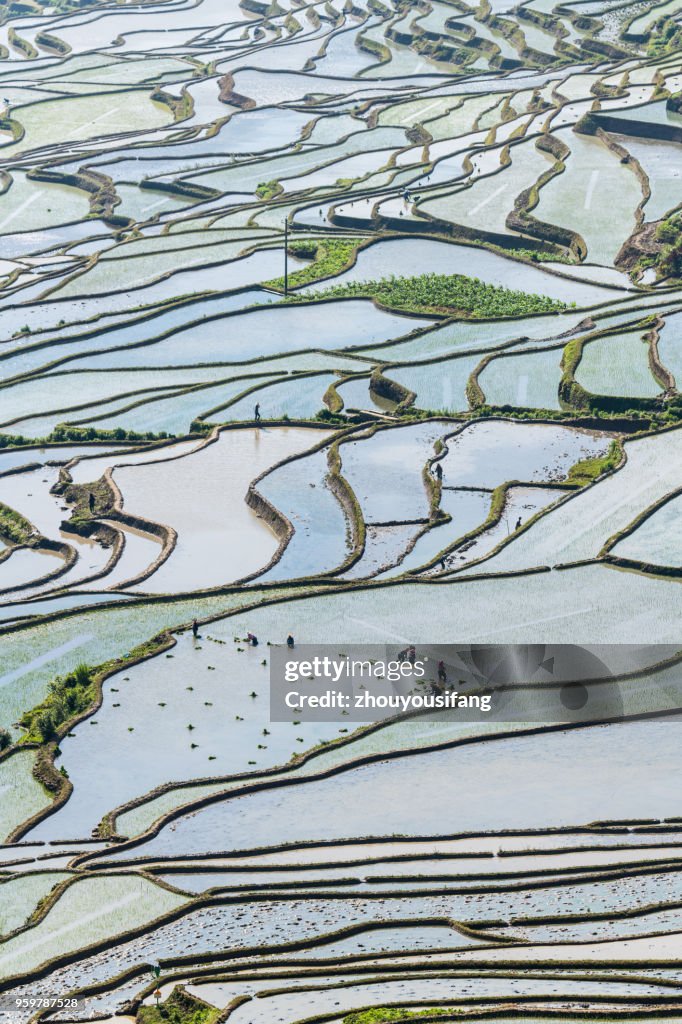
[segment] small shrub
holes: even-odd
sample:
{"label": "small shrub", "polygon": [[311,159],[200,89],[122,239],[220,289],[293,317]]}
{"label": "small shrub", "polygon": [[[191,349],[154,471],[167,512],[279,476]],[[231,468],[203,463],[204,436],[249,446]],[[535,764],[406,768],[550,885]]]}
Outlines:
{"label": "small shrub", "polygon": [[55,724],[51,712],[46,710],[37,715],[36,726],[40,739],[44,742],[48,742],[55,736]]}

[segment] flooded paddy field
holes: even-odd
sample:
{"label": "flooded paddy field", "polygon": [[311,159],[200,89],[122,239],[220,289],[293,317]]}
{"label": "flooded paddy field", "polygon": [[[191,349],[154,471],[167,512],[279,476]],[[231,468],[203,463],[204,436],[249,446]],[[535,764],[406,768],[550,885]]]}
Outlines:
{"label": "flooded paddy field", "polygon": [[[125,1024],[377,1024],[445,1020],[579,1024],[682,1020],[682,808],[680,801],[682,547],[682,3],[645,0],[468,4],[462,0],[355,1],[147,0],[125,4],[30,1],[0,6],[0,1014],[11,1024],[48,1021]],[[296,704],[278,721],[269,706],[271,663],[289,636],[294,648],[322,643],[340,659],[356,649],[410,648],[431,658],[421,693],[436,687],[432,644],[474,644],[475,684],[449,676],[462,692],[483,694],[491,676],[477,659],[490,644],[523,645],[508,680],[517,716],[402,713],[309,719]],[[592,683],[586,712],[571,706],[547,648],[561,643],[583,652]],[[77,1005],[36,1005],[35,996],[78,997]]]}

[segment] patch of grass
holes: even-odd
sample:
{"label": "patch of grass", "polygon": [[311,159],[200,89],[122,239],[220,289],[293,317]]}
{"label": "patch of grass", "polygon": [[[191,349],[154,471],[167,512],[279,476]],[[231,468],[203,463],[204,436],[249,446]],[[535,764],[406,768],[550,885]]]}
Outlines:
{"label": "patch of grass", "polygon": [[259,183],[256,189],[256,194],[260,200],[266,201],[274,197],[283,192],[283,188],[277,180],[269,180],[271,181]]}
{"label": "patch of grass", "polygon": [[543,251],[528,249],[505,250],[506,255],[510,254],[523,257],[533,262],[553,262],[571,265],[575,264],[576,260],[567,255],[558,254],[547,251]]}
{"label": "patch of grass", "polygon": [[343,1024],[387,1024],[394,1021],[403,1021],[426,1016],[440,1016],[453,1011],[445,1007],[426,1008],[415,1011],[411,1011],[399,1008],[385,1008],[377,1007],[369,1010],[358,1011],[347,1015],[343,1018]]}
{"label": "patch of grass", "polygon": [[544,296],[512,290],[502,286],[486,284],[478,279],[459,275],[445,275],[432,273],[411,277],[394,277],[373,281],[349,282],[330,287],[315,293],[303,293],[288,300],[312,301],[331,298],[366,297],[375,299],[384,306],[397,310],[419,313],[438,313],[473,318],[492,318],[553,312],[568,308],[567,304]]}
{"label": "patch of grass", "polygon": [[332,413],[328,408],[324,408],[316,413],[314,420],[337,425],[348,425],[348,421],[344,416],[337,413]]}
{"label": "patch of grass", "polygon": [[72,672],[64,676],[58,676],[50,682],[48,695],[42,703],[22,716],[19,723],[26,731],[23,742],[32,742],[47,743],[56,737],[60,726],[89,707],[94,701],[96,694],[93,676],[95,671],[85,664],[79,664]]}
{"label": "patch of grass", "polygon": [[201,1000],[191,996],[177,986],[166,1001],[156,1006],[152,1005],[140,1006],[136,1018],[137,1024],[214,1024],[219,1015],[220,1011]]}
{"label": "patch of grass", "polygon": [[[155,433],[151,431],[141,432],[119,428],[111,430],[100,430],[90,427],[84,428],[59,425],[50,434],[40,438],[30,438],[20,435],[0,434],[0,449],[29,446],[37,449],[42,445],[51,443],[101,441],[128,441],[133,442],[166,440],[176,436],[165,431]],[[203,429],[198,426],[197,430]]]}
{"label": "patch of grass", "polygon": [[[295,288],[312,283],[323,278],[337,275],[349,266],[357,249],[368,240],[364,238],[346,239],[326,238],[318,241],[312,240],[298,240],[291,243],[288,248],[289,254],[313,261],[308,265],[289,274],[289,287]],[[284,278],[280,277],[267,282],[265,286],[284,290]]]}
{"label": "patch of grass", "polygon": [[[69,427],[59,423],[45,440],[53,442],[72,441],[78,442],[95,440],[134,441],[166,439],[173,436],[164,431],[158,433],[127,430],[119,427],[112,430],[102,430],[92,427]],[[35,440],[27,443],[37,443]]]}
{"label": "patch of grass", "polygon": [[[75,506],[70,521],[83,521],[108,514],[114,508],[114,493],[103,477],[98,480],[90,483],[80,484],[69,484],[64,491],[64,496],[68,503]],[[93,500],[93,507],[90,509],[90,499],[91,495]]]}
{"label": "patch of grass", "polygon": [[168,642],[168,634],[160,633],[136,647],[120,658],[114,658],[94,667],[81,663],[71,672],[64,676],[57,676],[48,684],[48,694],[40,704],[23,714],[18,722],[25,731],[21,739],[22,743],[34,742],[47,744],[62,737],[68,731],[75,718],[94,705],[99,696],[102,681],[109,675],[160,651]]}
{"label": "patch of grass", "polygon": [[662,245],[654,263],[658,277],[670,277],[679,278],[682,274],[682,215],[676,214],[660,222],[657,227],[655,233],[656,241]]}
{"label": "patch of grass", "polygon": [[568,482],[581,486],[585,486],[607,471],[614,470],[620,462],[622,457],[622,446],[620,441],[613,440],[606,455],[599,457],[587,458],[572,466],[568,474]]}
{"label": "patch of grass", "polygon": [[651,32],[647,45],[647,55],[651,57],[661,56],[679,49],[682,44],[682,30],[677,22],[673,18],[663,17],[656,22]]}
{"label": "patch of grass", "polygon": [[17,545],[23,545],[27,544],[34,538],[35,534],[32,524],[12,508],[0,502],[0,535],[11,543]]}

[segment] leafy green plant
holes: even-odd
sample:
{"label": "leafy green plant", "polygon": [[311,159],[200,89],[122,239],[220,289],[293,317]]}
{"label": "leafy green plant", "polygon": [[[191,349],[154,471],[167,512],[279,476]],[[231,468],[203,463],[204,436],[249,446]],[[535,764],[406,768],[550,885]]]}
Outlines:
{"label": "leafy green plant", "polygon": [[552,262],[566,264],[570,265],[576,262],[571,256],[542,250],[524,249],[513,249],[510,254],[516,257],[521,256],[533,262]]}
{"label": "leafy green plant", "polygon": [[332,413],[329,409],[325,408],[318,411],[315,416],[314,419],[318,421],[332,424],[345,425],[348,421],[343,417],[345,416],[336,413]]}
{"label": "leafy green plant", "polygon": [[137,1014],[137,1024],[213,1024],[221,1011],[192,996],[177,986],[166,1001],[156,1006],[151,1005],[141,1006]]}
{"label": "leafy green plant", "polygon": [[93,427],[69,427],[59,423],[46,440],[54,442],[70,441],[115,440],[119,441],[124,440],[136,441],[165,439],[170,435],[164,431],[158,433],[127,430],[119,427],[112,430],[100,430]]}
{"label": "leafy green plant", "polygon": [[676,214],[660,222],[656,229],[655,234],[656,241],[662,244],[655,264],[658,277],[682,277],[682,216]]}
{"label": "leafy green plant", "polygon": [[647,55],[655,57],[677,50],[682,44],[682,30],[677,22],[671,18],[663,17],[656,22],[651,32],[647,46]]}
{"label": "leafy green plant", "polygon": [[291,297],[289,301],[301,299],[313,301],[325,298],[367,297],[375,299],[383,305],[397,310],[453,314],[474,318],[491,318],[552,312],[568,308],[567,304],[548,297],[512,290],[502,286],[486,284],[478,279],[457,274],[448,275],[430,273],[412,277],[392,277],[374,281],[347,282],[313,293],[304,293]]}
{"label": "leafy green plant", "polygon": [[347,1015],[343,1018],[343,1024],[387,1024],[394,1021],[403,1021],[426,1016],[439,1016],[451,1013],[451,1009],[445,1008],[426,1008],[414,1011],[398,1008],[388,1008],[376,1007],[371,1009],[354,1012]]}
{"label": "leafy green plant", "polygon": [[283,188],[277,180],[270,180],[270,181],[259,183],[256,189],[256,194],[260,200],[267,200],[277,195],[283,191]]}
{"label": "leafy green plant", "polygon": [[584,486],[608,471],[614,470],[620,462],[622,457],[622,447],[619,441],[613,440],[606,455],[600,457],[586,458],[572,466],[568,474],[568,481],[579,486]]}
{"label": "leafy green plant", "polygon": [[34,529],[30,522],[13,509],[6,505],[0,502],[0,535],[14,544],[22,545],[29,543],[34,536]]}
{"label": "leafy green plant", "polygon": [[[350,265],[357,250],[367,241],[363,238],[346,239],[326,238],[322,240],[296,240],[289,245],[289,251],[292,255],[313,261],[309,265],[296,270],[289,274],[289,287],[296,288],[312,283],[320,279],[337,275]],[[266,282],[266,286],[284,290],[284,278],[280,277]]]}
{"label": "leafy green plant", "polygon": [[[40,438],[28,438],[22,435],[0,434],[0,449],[30,446],[34,447],[39,444],[56,443],[67,441],[77,442],[98,440],[105,441],[129,441],[134,442],[164,440],[174,436],[165,431],[155,433],[151,431],[143,432],[128,430],[119,427],[112,430],[101,430],[90,427],[84,428],[59,425],[48,435]],[[196,421],[191,426],[192,432],[206,430],[205,424],[197,426]]]}
{"label": "leafy green plant", "polygon": [[128,664],[133,664],[155,654],[168,645],[168,635],[162,632],[134,648],[123,657],[115,658],[93,667],[81,663],[70,673],[65,676],[56,676],[49,685],[48,694],[41,704],[24,713],[19,723],[26,732],[20,742],[31,742],[46,743],[67,732],[74,719],[84,711],[92,708],[101,695],[101,682],[113,672],[118,672]]}
{"label": "leafy green plant", "polygon": [[76,715],[89,707],[95,698],[95,690],[93,682],[93,670],[85,664],[81,663],[70,673],[64,676],[58,676],[50,683],[48,695],[40,705],[24,715],[19,722],[27,732],[24,741],[48,742],[56,737],[59,727]]}

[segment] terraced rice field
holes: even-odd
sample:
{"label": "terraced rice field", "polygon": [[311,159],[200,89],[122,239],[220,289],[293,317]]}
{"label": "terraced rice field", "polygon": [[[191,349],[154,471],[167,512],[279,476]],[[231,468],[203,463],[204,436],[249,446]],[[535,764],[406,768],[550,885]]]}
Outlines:
{"label": "terraced rice field", "polygon": [[[0,3],[0,1020],[180,1024],[390,1024],[394,1021],[657,1022],[682,1020],[682,806],[680,799],[682,540],[682,2],[592,0],[471,3],[466,0],[139,0]],[[488,644],[519,645],[507,679],[516,713],[486,715],[407,715],[271,720],[268,698],[271,647],[291,636],[343,656],[358,643],[378,657],[384,646],[470,645],[476,693],[495,676],[482,666]],[[547,647],[578,649],[592,686],[584,715],[569,701]]]}

